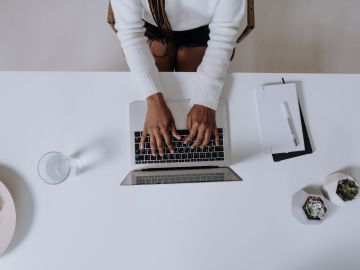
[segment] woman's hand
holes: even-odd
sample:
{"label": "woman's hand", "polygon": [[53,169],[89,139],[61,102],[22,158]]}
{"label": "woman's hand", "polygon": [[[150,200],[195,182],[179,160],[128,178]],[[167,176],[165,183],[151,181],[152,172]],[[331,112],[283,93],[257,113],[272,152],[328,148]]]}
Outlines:
{"label": "woman's hand", "polygon": [[169,130],[175,138],[180,139],[180,135],[177,133],[175,123],[172,115],[161,93],[157,93],[147,98],[147,102],[148,108],[145,122],[144,127],[141,138],[140,145],[140,149],[143,149],[146,137],[148,134],[150,137],[150,144],[152,155],[155,156],[156,154],[156,149],[158,149],[159,154],[164,155],[163,138],[164,138],[166,144],[169,148],[171,153],[174,153],[174,150],[169,133]]}
{"label": "woman's hand", "polygon": [[191,148],[198,146],[203,148],[210,142],[211,133],[214,133],[215,137],[215,142],[216,146],[219,146],[219,138],[217,129],[216,124],[215,111],[207,107],[200,105],[194,105],[191,109],[187,116],[187,126],[189,130],[189,134],[186,138],[184,142],[186,144],[195,139],[195,141],[192,145]]}

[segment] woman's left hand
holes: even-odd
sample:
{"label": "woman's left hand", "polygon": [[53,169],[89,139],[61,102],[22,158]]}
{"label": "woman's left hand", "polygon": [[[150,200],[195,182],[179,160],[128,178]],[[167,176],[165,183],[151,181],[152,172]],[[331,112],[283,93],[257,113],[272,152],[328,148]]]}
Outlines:
{"label": "woman's left hand", "polygon": [[187,126],[189,130],[189,134],[186,138],[184,142],[186,144],[193,140],[195,140],[191,147],[192,148],[199,146],[203,149],[209,142],[211,137],[211,133],[213,133],[215,137],[215,145],[219,147],[219,138],[217,129],[216,125],[215,110],[209,108],[205,106],[199,105],[194,105],[191,109],[187,116]]}

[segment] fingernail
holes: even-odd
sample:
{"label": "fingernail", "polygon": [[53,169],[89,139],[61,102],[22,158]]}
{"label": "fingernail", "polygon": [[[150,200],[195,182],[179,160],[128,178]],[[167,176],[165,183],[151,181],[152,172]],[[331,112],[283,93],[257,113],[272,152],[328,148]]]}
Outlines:
{"label": "fingernail", "polygon": [[174,150],[170,150],[171,154],[174,154]]}

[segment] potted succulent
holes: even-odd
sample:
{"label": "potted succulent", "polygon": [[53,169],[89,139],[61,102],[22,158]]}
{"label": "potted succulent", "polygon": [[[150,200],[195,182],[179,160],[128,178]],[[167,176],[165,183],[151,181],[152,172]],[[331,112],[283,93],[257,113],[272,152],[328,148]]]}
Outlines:
{"label": "potted succulent", "polygon": [[292,200],[292,213],[295,218],[300,222],[304,224],[321,224],[329,214],[331,211],[331,207],[327,199],[324,197],[319,188],[316,189],[311,187],[307,187],[301,190],[300,190],[293,195]]}
{"label": "potted succulent", "polygon": [[327,211],[325,204],[321,198],[322,197],[313,196],[309,196],[305,202],[303,206],[303,209],[308,219],[313,220],[320,220],[324,219]]}
{"label": "potted succulent", "polygon": [[356,199],[359,195],[359,183],[351,176],[345,173],[337,172],[327,176],[323,185],[322,188],[324,195],[334,204],[340,206],[352,201]]}

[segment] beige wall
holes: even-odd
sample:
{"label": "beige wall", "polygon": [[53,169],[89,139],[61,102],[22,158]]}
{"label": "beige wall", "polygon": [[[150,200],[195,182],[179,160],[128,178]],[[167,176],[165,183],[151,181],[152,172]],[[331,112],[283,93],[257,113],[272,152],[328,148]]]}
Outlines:
{"label": "beige wall", "polygon": [[[244,42],[239,44],[235,58],[231,65],[231,71],[258,72],[316,72],[339,73],[360,73],[360,17],[358,13],[360,9],[360,0],[255,0],[256,28]],[[107,0],[0,0],[0,70],[98,70],[102,71],[115,70],[128,70],[115,35],[106,23]]]}

